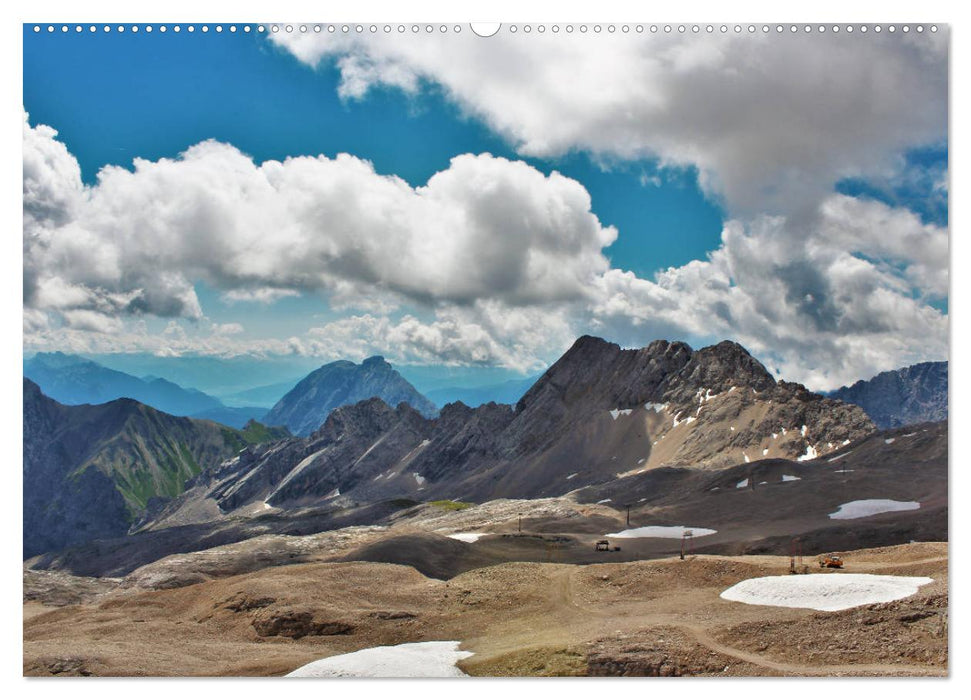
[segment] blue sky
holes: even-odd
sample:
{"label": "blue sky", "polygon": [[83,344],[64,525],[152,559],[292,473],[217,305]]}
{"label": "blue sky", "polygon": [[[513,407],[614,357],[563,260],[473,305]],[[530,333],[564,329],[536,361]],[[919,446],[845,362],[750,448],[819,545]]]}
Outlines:
{"label": "blue sky", "polygon": [[[940,353],[946,346],[946,267],[940,251],[947,224],[946,82],[907,46],[885,44],[793,47],[767,37],[763,74],[814,76],[822,62],[833,61],[831,85],[817,84],[818,95],[760,95],[753,70],[754,91],[720,78],[712,83],[704,60],[688,71],[655,72],[656,58],[678,61],[677,37],[657,37],[657,47],[620,43],[594,55],[577,43],[576,87],[565,94],[539,52],[510,75],[497,61],[483,64],[471,37],[443,49],[440,61],[387,42],[300,44],[293,38],[249,33],[37,33],[24,28],[24,105],[33,139],[62,143],[91,192],[109,192],[96,178],[106,164],[131,169],[133,159],[171,159],[209,138],[230,145],[256,162],[345,153],[372,163],[377,174],[401,177],[420,199],[431,175],[455,170],[449,161],[460,154],[489,154],[549,176],[554,170],[579,182],[595,220],[559,213],[551,218],[583,232],[576,263],[591,292],[563,292],[562,281],[479,292],[481,303],[469,304],[466,291],[420,290],[421,279],[395,286],[395,269],[371,270],[361,278],[296,283],[278,270],[253,288],[285,290],[272,304],[228,300],[246,282],[188,259],[166,272],[191,285],[106,312],[144,287],[123,276],[105,286],[103,273],[43,272],[74,291],[45,291],[48,307],[30,300],[24,348],[106,353],[230,353],[227,334],[245,351],[357,356],[381,352],[402,363],[500,367],[512,374],[532,373],[553,359],[580,333],[591,332],[630,346],[667,336],[699,344],[731,336],[751,349],[778,373],[822,387]],[[549,178],[537,193],[527,192],[508,215],[523,230],[503,245],[518,246],[516,236],[544,236],[529,223],[573,197]],[[898,82],[884,93],[867,95],[866,111],[848,101],[840,80],[859,81],[852,71],[882,65]],[[893,290],[912,307],[903,321],[853,320],[853,310],[872,302],[875,288]],[[117,234],[98,229],[94,211],[82,226],[113,252]],[[765,236],[792,240],[795,249],[818,237],[826,244],[780,254]],[[730,36],[723,58],[730,72],[748,49]],[[508,36],[489,41],[513,57],[527,51]],[[465,89],[462,70],[483,80],[485,99]],[[852,288],[859,299],[846,296],[848,268],[864,263]],[[848,119],[859,121],[860,135],[834,132]],[[583,76],[585,65],[605,65],[604,79]],[[166,231],[179,246],[197,229]],[[909,252],[924,237],[935,241],[924,255]],[[339,285],[349,284],[361,305],[340,297]],[[792,303],[780,312],[764,305],[772,296]],[[921,349],[920,338],[942,333],[933,349]],[[507,280],[501,266],[482,279]],[[89,299],[65,312],[64,299]],[[743,237],[723,240],[722,231],[738,229]],[[886,227],[895,232],[888,243],[877,231]],[[367,326],[368,342],[350,336]],[[279,348],[291,338],[300,351]],[[53,138],[39,124],[58,130]]]}
{"label": "blue sky", "polygon": [[[339,75],[335,68],[312,69],[273,45],[263,34],[127,34],[35,35],[29,25],[24,28],[24,102],[32,122],[53,125],[80,162],[84,179],[90,184],[105,163],[129,167],[133,158],[173,157],[192,144],[211,138],[234,144],[257,161],[303,155],[350,153],[372,161],[379,173],[397,174],[414,186],[424,184],[432,174],[447,167],[450,157],[467,152],[487,152],[515,159],[515,151],[481,124],[463,117],[436,92],[412,99],[396,90],[382,89],[361,102],[342,102],[337,95]],[[623,234],[607,252],[614,264],[643,276],[696,259],[719,244],[723,213],[700,192],[693,171],[666,170],[655,184],[644,180],[658,174],[656,161],[595,163],[584,153],[549,160],[525,159],[544,172],[556,170],[583,183],[593,197],[593,210],[605,224],[617,226]]]}

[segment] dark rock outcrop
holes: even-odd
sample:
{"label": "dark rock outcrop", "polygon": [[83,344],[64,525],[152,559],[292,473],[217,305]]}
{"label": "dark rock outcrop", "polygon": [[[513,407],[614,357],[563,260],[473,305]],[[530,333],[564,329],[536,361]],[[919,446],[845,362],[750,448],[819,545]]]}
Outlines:
{"label": "dark rock outcrop", "polygon": [[[604,340],[584,336],[532,386],[515,407],[491,403],[472,408],[458,402],[444,406],[437,418],[428,419],[404,402],[393,408],[377,397],[334,409],[314,434],[247,450],[230,461],[199,476],[182,498],[186,512],[203,512],[192,503],[214,502],[223,514],[246,507],[291,509],[319,504],[365,503],[394,498],[474,500],[552,496],[633,473],[665,466],[688,466],[714,469],[768,457],[807,461],[874,432],[874,426],[860,408],[820,396],[795,383],[776,382],[764,367],[737,343],[725,342],[695,352],[684,343],[657,341],[644,348],[628,351]],[[176,500],[168,510],[177,517],[182,504]]]}

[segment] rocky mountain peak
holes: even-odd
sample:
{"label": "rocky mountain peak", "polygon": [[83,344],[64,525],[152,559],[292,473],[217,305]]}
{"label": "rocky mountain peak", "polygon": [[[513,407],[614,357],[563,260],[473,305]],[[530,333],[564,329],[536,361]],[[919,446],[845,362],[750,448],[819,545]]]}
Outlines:
{"label": "rocky mountain peak", "polygon": [[265,416],[262,422],[269,425],[284,425],[295,435],[307,436],[322,426],[331,412],[339,407],[352,405],[375,397],[383,400],[388,408],[405,402],[424,416],[436,415],[436,407],[406,380],[381,356],[372,356],[358,365],[348,361],[338,361],[323,366],[308,375],[280,400]]}
{"label": "rocky mountain peak", "polygon": [[889,428],[924,422],[946,420],[948,416],[948,361],[921,363],[896,370],[883,372],[868,380],[861,380],[848,387],[843,387],[829,394],[833,398],[861,406],[880,428]]}

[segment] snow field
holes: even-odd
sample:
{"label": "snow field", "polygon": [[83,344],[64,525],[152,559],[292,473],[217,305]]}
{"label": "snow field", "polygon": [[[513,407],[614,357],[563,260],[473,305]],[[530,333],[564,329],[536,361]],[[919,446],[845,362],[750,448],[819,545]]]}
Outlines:
{"label": "snow field", "polygon": [[906,502],[887,499],[867,499],[848,502],[840,505],[837,511],[828,515],[830,519],[844,520],[862,518],[882,513],[900,511],[916,510],[920,508],[920,503],[914,501]]}
{"label": "snow field", "polygon": [[694,537],[699,537],[714,534],[718,531],[712,529],[680,526],[646,526],[621,531],[616,533],[607,533],[604,537],[625,538],[657,538],[680,539],[686,530],[691,531]]}
{"label": "snow field", "polygon": [[289,673],[286,677],[357,677],[390,678],[416,677],[427,678],[462,677],[468,676],[455,665],[457,661],[472,656],[472,652],[458,650],[460,641],[431,641],[370,648],[351,653],[334,656],[312,662]]}
{"label": "snow field", "polygon": [[933,582],[932,578],[863,574],[832,573],[822,574],[772,576],[744,580],[725,590],[719,596],[724,599],[747,604],[794,608],[806,608],[822,611],[837,611],[868,604],[894,601],[913,595],[922,586]]}
{"label": "snow field", "polygon": [[475,542],[487,533],[455,533],[447,535],[447,537],[468,543],[473,543]]}

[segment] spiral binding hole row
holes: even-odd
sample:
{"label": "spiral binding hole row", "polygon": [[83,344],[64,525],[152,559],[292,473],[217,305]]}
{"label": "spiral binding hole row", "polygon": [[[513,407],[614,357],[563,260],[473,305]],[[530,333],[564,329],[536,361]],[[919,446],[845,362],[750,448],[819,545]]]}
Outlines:
{"label": "spiral binding hole row", "polygon": [[[656,33],[749,33],[778,34],[859,32],[890,33],[925,32],[925,25],[768,25],[725,25],[627,25],[571,25],[520,25],[512,24],[506,28],[509,33],[555,33],[564,32],[595,33]],[[185,32],[218,33],[255,32],[318,33],[391,33],[459,33],[463,31],[461,25],[402,25],[377,24],[307,25],[261,25],[256,26],[218,25],[184,25]],[[105,25],[46,25],[34,25],[32,31],[52,33],[85,32],[121,33],[183,32],[183,25]],[[933,33],[938,32],[938,26],[932,24],[926,28]]]}

